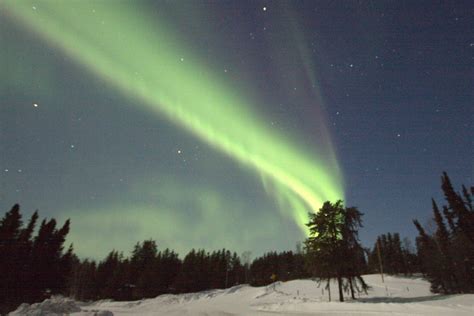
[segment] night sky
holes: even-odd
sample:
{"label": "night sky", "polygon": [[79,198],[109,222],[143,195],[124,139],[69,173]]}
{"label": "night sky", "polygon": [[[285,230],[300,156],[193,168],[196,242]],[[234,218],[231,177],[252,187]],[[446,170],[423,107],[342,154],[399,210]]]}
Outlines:
{"label": "night sky", "polygon": [[379,233],[396,232],[413,240],[415,233],[412,218],[428,223],[432,197],[441,202],[440,175],[446,170],[457,189],[461,184],[472,185],[474,149],[472,127],[474,119],[474,6],[471,1],[126,1],[4,1],[0,2],[0,206],[4,213],[19,202],[26,219],[37,208],[41,217],[70,218],[73,226],[68,238],[81,257],[103,258],[112,248],[128,253],[137,241],[154,238],[161,249],[170,247],[183,254],[192,248],[216,249],[225,247],[240,252],[250,250],[255,257],[265,251],[292,249],[305,238],[304,224],[309,211],[316,211],[323,201],[340,199],[364,212],[364,227],[360,232],[362,243],[370,247]]}

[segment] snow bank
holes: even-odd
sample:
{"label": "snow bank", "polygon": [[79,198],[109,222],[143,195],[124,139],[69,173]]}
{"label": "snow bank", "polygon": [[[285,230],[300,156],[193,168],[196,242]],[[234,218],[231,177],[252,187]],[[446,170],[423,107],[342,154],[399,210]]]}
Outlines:
{"label": "snow bank", "polygon": [[53,296],[52,298],[48,299],[40,303],[30,304],[25,303],[20,305],[16,310],[7,315],[14,316],[18,315],[27,316],[58,316],[74,314],[80,316],[78,315],[91,316],[112,316],[114,315],[111,311],[102,309],[95,309],[85,310],[81,309],[79,305],[84,303],[79,303],[71,299],[60,296]]}
{"label": "snow bank", "polygon": [[72,314],[76,316],[87,316],[98,315],[102,316],[123,315],[205,315],[209,316],[266,315],[272,314],[281,315],[427,315],[431,316],[442,315],[474,315],[474,295],[435,295],[429,292],[429,283],[420,278],[410,278],[385,276],[383,284],[380,275],[367,275],[363,278],[371,287],[367,295],[362,294],[355,300],[348,299],[342,303],[338,302],[336,281],[331,283],[332,303],[328,298],[328,292],[325,288],[325,283],[320,284],[312,280],[297,280],[286,282],[277,282],[265,287],[253,287],[246,285],[240,285],[228,289],[214,290],[176,295],[168,294],[159,296],[153,299],[147,299],[131,302],[115,302],[108,300],[104,300],[86,304],[79,304],[63,298],[32,305],[23,305],[11,315],[45,315]]}
{"label": "snow bank", "polygon": [[20,315],[35,316],[52,315],[50,316],[69,314],[82,311],[81,309],[74,300],[73,300],[59,296],[53,296],[52,298],[48,299],[40,303],[30,304],[25,303],[20,305],[14,312],[9,313],[9,315]]}

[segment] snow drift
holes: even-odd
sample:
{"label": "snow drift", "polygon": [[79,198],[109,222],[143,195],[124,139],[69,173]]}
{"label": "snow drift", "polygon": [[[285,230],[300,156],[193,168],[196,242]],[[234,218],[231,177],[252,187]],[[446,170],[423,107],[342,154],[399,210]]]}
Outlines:
{"label": "snow drift", "polygon": [[331,283],[333,302],[328,301],[328,292],[323,285],[318,286],[318,282],[310,280],[297,280],[286,282],[277,282],[265,287],[253,287],[246,285],[240,285],[227,289],[207,291],[175,295],[168,294],[159,296],[153,299],[147,299],[131,302],[116,302],[107,300],[89,303],[82,303],[64,298],[53,298],[40,303],[31,305],[23,304],[9,315],[52,315],[71,314],[79,316],[92,315],[110,316],[115,315],[267,315],[275,314],[280,315],[425,315],[474,315],[474,295],[435,295],[429,292],[429,283],[420,278],[410,278],[386,276],[383,284],[379,275],[368,275],[363,277],[371,287],[367,296],[361,294],[356,300],[349,300],[343,303],[337,302],[337,288],[335,283]]}

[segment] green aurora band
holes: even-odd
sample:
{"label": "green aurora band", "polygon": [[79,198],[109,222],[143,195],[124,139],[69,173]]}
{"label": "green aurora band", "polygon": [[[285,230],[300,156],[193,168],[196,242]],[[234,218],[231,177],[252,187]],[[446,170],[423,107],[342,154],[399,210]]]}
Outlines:
{"label": "green aurora band", "polygon": [[[29,30],[35,32],[51,44],[57,46],[68,56],[125,94],[140,101],[135,103],[158,115],[164,115],[172,121],[230,157],[260,173],[265,185],[275,196],[283,213],[291,217],[305,233],[308,210],[317,211],[325,200],[333,201],[343,198],[342,176],[332,148],[324,148],[332,159],[323,159],[321,154],[312,155],[280,133],[265,126],[264,122],[253,109],[252,102],[241,96],[194,56],[191,52],[163,22],[150,15],[141,4],[119,1],[113,3],[80,1],[63,2],[57,1],[25,1],[7,0],[0,3],[1,13],[27,26]],[[315,77],[310,74],[312,83]]]}

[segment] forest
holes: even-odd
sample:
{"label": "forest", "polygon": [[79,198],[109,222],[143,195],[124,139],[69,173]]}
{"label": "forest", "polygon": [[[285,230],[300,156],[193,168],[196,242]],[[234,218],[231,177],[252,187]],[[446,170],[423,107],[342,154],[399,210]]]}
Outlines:
{"label": "forest", "polygon": [[226,288],[241,284],[260,286],[287,280],[310,278],[325,285],[329,292],[330,279],[337,279],[339,300],[343,302],[345,294],[355,299],[355,293],[368,291],[362,275],[372,273],[413,275],[421,274],[431,283],[431,292],[444,294],[463,293],[474,293],[474,212],[472,202],[474,187],[467,188],[463,185],[460,192],[454,189],[447,173],[442,173],[441,186],[446,204],[439,206],[435,200],[431,200],[433,215],[430,227],[423,227],[417,219],[412,220],[418,232],[414,247],[406,237],[403,241],[397,232],[381,234],[371,248],[364,248],[359,241],[358,232],[362,225],[362,213],[355,207],[345,207],[342,201],[325,202],[318,213],[309,213],[309,237],[293,251],[269,252],[252,260],[250,251],[238,254],[227,249],[215,250],[210,252],[203,249],[192,249],[182,259],[173,249],[161,249],[155,240],[146,240],[136,243],[129,256],[113,250],[100,261],[79,258],[74,252],[73,245],[66,247],[65,242],[72,224],[69,220],[61,225],[54,219],[43,219],[38,226],[39,215],[37,211],[25,222],[17,203],[3,217],[0,222],[0,313],[8,312],[24,302],[33,303],[58,294],[83,301],[104,299],[123,300],[135,300],[154,297],[167,293],[184,293]]}

